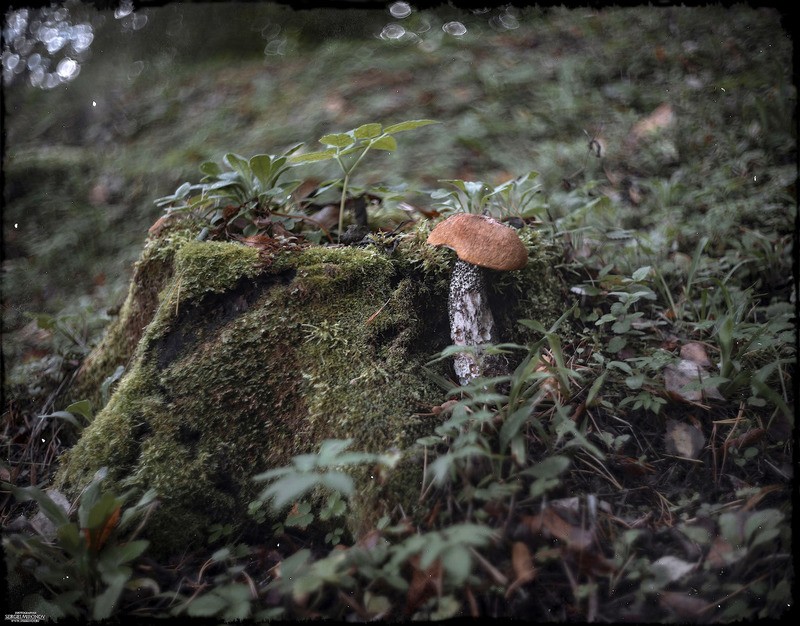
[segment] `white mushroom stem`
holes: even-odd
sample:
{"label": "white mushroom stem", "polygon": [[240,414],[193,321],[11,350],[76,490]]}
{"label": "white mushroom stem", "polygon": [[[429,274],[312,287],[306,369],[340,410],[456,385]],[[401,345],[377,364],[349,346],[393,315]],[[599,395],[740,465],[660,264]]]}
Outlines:
{"label": "white mushroom stem", "polygon": [[474,353],[457,353],[454,359],[454,369],[462,386],[467,384],[484,373],[485,359],[480,346],[494,343],[495,337],[494,321],[488,301],[485,285],[485,280],[482,268],[459,259],[456,262],[451,279],[448,304],[452,341],[455,346],[473,346],[477,348]]}

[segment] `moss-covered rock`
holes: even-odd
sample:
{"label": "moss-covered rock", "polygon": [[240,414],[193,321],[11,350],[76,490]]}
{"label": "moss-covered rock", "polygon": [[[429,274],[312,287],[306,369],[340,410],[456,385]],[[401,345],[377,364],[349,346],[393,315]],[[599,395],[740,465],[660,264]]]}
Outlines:
{"label": "moss-covered rock", "polygon": [[[155,488],[162,502],[146,528],[157,552],[179,550],[205,541],[212,523],[245,524],[247,505],[262,487],[251,480],[256,473],[288,464],[293,455],[315,451],[325,438],[354,438],[352,449],[375,452],[406,449],[419,437],[431,433],[437,422],[427,415],[444,394],[422,367],[450,342],[446,298],[453,253],[425,245],[426,226],[378,245],[344,247],[294,247],[267,256],[255,248],[232,242],[195,241],[188,230],[176,226],[147,244],[122,313],[84,369],[81,385],[94,386],[121,364],[127,364],[126,373],[106,405],[63,459],[58,477],[59,487],[75,494],[101,466],[109,467],[108,481],[119,490]],[[550,253],[534,231],[522,231],[532,255],[527,269],[495,277],[493,301],[502,341],[524,342],[526,330],[515,322],[520,318],[535,318],[548,325],[563,312],[563,298]],[[409,511],[420,478],[405,465],[411,485],[390,479],[390,489],[362,488],[349,526],[357,533],[398,500]],[[453,377],[448,363],[437,363],[438,374]]]}

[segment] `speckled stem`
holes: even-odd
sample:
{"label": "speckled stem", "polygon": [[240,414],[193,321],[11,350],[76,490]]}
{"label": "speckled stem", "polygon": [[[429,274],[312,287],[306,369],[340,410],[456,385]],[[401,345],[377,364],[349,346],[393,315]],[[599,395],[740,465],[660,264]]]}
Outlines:
{"label": "speckled stem", "polygon": [[[448,305],[452,340],[454,345],[475,346],[479,347],[495,341],[494,320],[489,306],[483,270],[479,267],[460,260],[456,261],[451,280]],[[483,373],[485,363],[480,349],[475,354],[459,353],[454,357],[454,369],[461,385],[465,385]]]}

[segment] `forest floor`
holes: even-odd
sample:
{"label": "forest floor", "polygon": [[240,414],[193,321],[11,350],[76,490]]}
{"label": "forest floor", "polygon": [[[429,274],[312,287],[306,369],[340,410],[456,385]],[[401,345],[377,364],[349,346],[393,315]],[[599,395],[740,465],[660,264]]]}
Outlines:
{"label": "forest floor", "polygon": [[[94,15],[95,51],[74,81],[49,90],[26,85],[27,73],[5,86],[3,254],[3,452],[0,500],[7,563],[47,565],[31,573],[41,588],[18,609],[69,615],[213,615],[221,617],[441,618],[462,615],[577,621],[725,621],[780,617],[793,608],[792,507],[796,349],[796,103],[790,35],[776,10],[745,8],[492,9],[483,13],[444,8],[394,18],[386,12],[297,13],[253,4],[232,17],[223,6],[146,8],[147,23]],[[418,219],[459,209],[502,211],[537,227],[564,247],[561,271],[570,290],[569,342],[544,331],[528,362],[490,401],[476,392],[459,397],[439,443],[421,442],[440,463],[428,517],[412,530],[397,518],[354,545],[336,548],[290,524],[282,525],[283,548],[247,544],[216,528],[207,551],[160,564],[139,553],[76,572],[92,589],[82,591],[56,580],[98,542],[41,538],[21,530],[24,501],[46,487],[59,457],[80,428],[80,415],[100,408],[61,404],[72,376],[118,310],[149,227],[164,213],[154,202],[199,179],[203,162],[223,163],[223,155],[281,154],[302,141],[301,153],[323,149],[317,138],[374,123],[388,125],[416,118],[440,122],[397,135],[397,150],[371,153],[354,175],[350,192],[379,194],[392,228],[409,216]],[[309,190],[341,175],[331,160],[303,165],[302,181]],[[205,22],[231,24],[210,34],[190,29],[203,9]],[[470,469],[476,461],[487,473],[480,481]],[[50,511],[64,528],[78,526]],[[310,234],[300,222],[283,225]]]}

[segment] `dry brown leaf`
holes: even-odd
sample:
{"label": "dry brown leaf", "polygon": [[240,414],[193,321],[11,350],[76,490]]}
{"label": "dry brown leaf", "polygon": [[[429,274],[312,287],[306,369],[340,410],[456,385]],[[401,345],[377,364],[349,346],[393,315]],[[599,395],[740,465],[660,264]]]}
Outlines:
{"label": "dry brown leaf", "polygon": [[672,125],[675,120],[675,114],[672,106],[668,103],[662,103],[649,115],[638,121],[632,128],[628,138],[629,141],[634,143],[646,136]]}
{"label": "dry brown leaf", "polygon": [[512,565],[516,578],[507,589],[505,596],[507,600],[517,588],[533,580],[536,576],[536,572],[530,552],[526,544],[518,541],[513,543],[512,548]]}
{"label": "dry brown leaf", "polygon": [[338,224],[340,206],[332,204],[323,207],[310,216],[312,220],[326,230],[329,230]]}
{"label": "dry brown leaf", "polygon": [[151,236],[156,237],[165,229],[169,222],[171,215],[161,215],[151,226],[148,230],[148,234]]}
{"label": "dry brown leaf", "polygon": [[667,452],[676,456],[692,459],[697,459],[705,443],[705,437],[696,426],[670,419],[666,423],[665,443]]}
{"label": "dry brown leaf", "polygon": [[110,534],[117,525],[120,519],[121,507],[117,506],[109,517],[104,521],[100,527],[91,529],[87,528],[81,528],[89,548],[93,552],[99,551],[106,542]]}
{"label": "dry brown leaf", "polygon": [[417,611],[419,607],[432,597],[441,595],[442,581],[442,572],[440,559],[436,559],[432,565],[424,571],[420,569],[420,559],[419,555],[415,555],[409,558],[409,562],[412,567],[412,575],[407,593],[405,610],[407,615],[411,615]]}
{"label": "dry brown leaf", "polygon": [[733,554],[734,550],[733,546],[725,539],[721,536],[717,536],[713,540],[706,557],[706,562],[713,568],[721,568],[727,566],[731,559],[729,557]]}
{"label": "dry brown leaf", "polygon": [[313,178],[309,178],[300,183],[291,194],[291,196],[294,202],[300,202],[316,192],[321,182],[319,179]]}
{"label": "dry brown leaf", "polygon": [[552,509],[548,507],[539,514],[532,516],[523,516],[522,521],[533,534],[539,534],[566,542],[570,548],[579,549],[587,549],[593,541],[593,535],[589,530],[570,524]]}
{"label": "dry brown leaf", "polygon": [[688,342],[681,347],[680,354],[681,358],[692,362],[702,368],[710,368],[712,363],[708,356],[704,345],[698,342]]}
{"label": "dry brown leaf", "polygon": [[441,413],[446,413],[452,410],[455,405],[458,404],[458,400],[448,400],[440,405],[435,406],[431,408],[431,412],[433,415],[437,415]]}
{"label": "dry brown leaf", "polygon": [[743,434],[733,439],[727,440],[723,446],[727,449],[734,448],[738,449],[756,442],[762,438],[766,432],[764,428],[755,428],[749,430]]}
{"label": "dry brown leaf", "polygon": [[618,455],[614,455],[609,458],[614,464],[618,468],[623,472],[631,476],[642,476],[649,473],[653,473],[655,469],[652,465],[636,458]]}

